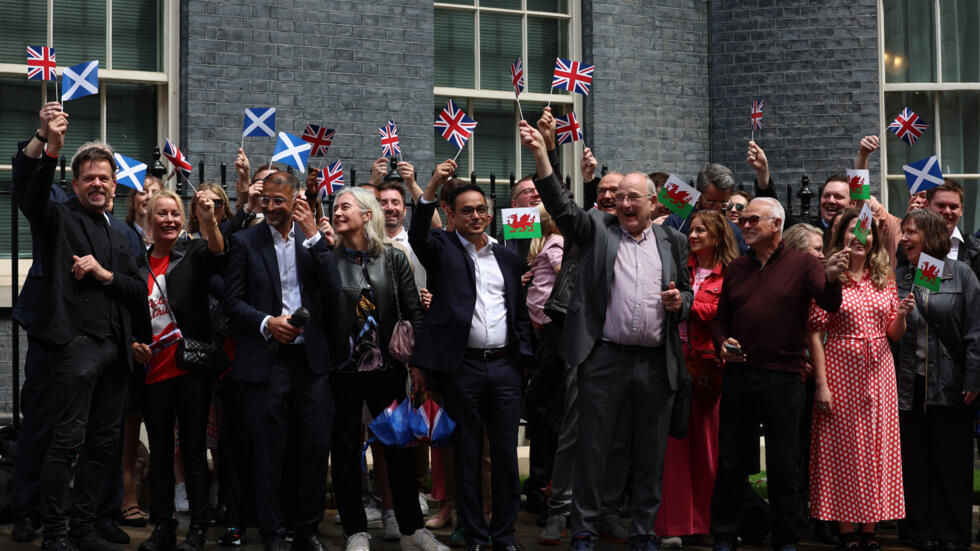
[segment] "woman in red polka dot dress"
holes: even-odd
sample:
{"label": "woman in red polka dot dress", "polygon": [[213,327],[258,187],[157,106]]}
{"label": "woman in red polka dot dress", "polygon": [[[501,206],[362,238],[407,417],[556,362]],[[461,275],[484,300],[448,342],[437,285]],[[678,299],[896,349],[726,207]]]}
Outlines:
{"label": "woman in red polka dot dress", "polygon": [[912,305],[898,302],[894,277],[889,265],[889,258],[879,239],[877,224],[873,222],[864,245],[853,234],[860,216],[857,208],[842,212],[831,241],[830,255],[850,245],[850,269],[842,274],[843,298],[839,312],[831,315],[811,303],[809,322],[811,351],[816,387],[810,460],[810,507],[813,518],[840,523],[841,549],[871,551],[880,549],[874,538],[874,522],[905,517],[895,371],[893,359],[886,336],[896,341],[905,331],[905,315]]}

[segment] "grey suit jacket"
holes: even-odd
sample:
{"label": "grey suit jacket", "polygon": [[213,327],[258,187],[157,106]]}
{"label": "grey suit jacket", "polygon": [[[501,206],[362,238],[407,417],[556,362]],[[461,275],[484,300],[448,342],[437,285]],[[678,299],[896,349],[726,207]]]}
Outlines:
{"label": "grey suit jacket", "polygon": [[[577,279],[568,307],[561,344],[562,355],[569,364],[578,365],[585,361],[601,337],[613,275],[615,261],[621,236],[621,229],[617,217],[594,209],[587,212],[573,202],[553,173],[547,178],[534,182],[546,208],[567,240],[573,240],[581,249]],[[667,290],[671,280],[682,293],[682,309],[677,312],[665,312],[665,345],[669,382],[675,391],[684,363],[677,323],[687,318],[693,301],[693,295],[686,268],[688,246],[685,237],[675,230],[654,224],[653,232],[656,237],[662,264],[662,289]]]}

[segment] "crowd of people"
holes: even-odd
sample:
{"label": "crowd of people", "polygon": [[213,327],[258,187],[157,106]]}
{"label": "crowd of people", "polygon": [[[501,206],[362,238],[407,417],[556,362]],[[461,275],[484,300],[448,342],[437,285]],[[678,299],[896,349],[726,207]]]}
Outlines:
{"label": "crowd of people", "polygon": [[[966,549],[971,543],[973,450],[980,376],[980,241],[959,229],[965,192],[953,179],[912,197],[901,219],[873,199],[853,201],[843,173],[825,180],[813,219],[794,218],[776,199],[768,160],[761,146],[750,141],[745,159],[757,177],[751,193],[738,188],[730,168],[708,163],[691,182],[701,196],[688,218],[673,213],[656,199],[668,173],[594,173],[599,162],[587,148],[581,162],[585,208],[563,186],[551,108],[534,125],[522,120],[517,131],[536,169],[510,189],[509,206],[539,209],[541,237],[508,240],[488,234],[494,210],[481,187],[456,178],[454,160],[439,163],[423,189],[410,162],[397,162],[397,179],[388,177],[388,159],[377,159],[367,185],[338,190],[324,213],[312,168],[306,182],[266,164],[253,171],[243,150],[237,154],[237,204],[211,182],[197,189],[188,205],[156,177],[131,194],[125,223],[114,217],[115,163],[110,145],[90,141],[73,153],[70,195],[53,182],[70,120],[58,103],[47,103],[33,138],[19,144],[13,167],[13,193],[32,230],[34,262],[13,315],[29,339],[14,487],[14,541],[32,541],[41,530],[43,551],[116,551],[131,538],[121,526],[145,526],[136,470],[142,423],[149,443],[150,534],[139,551],[202,551],[211,525],[224,524],[216,543],[240,547],[254,526],[266,550],[322,551],[319,527],[331,488],[349,551],[370,551],[373,527],[408,551],[448,551],[447,543],[476,551],[517,551],[515,524],[521,505],[540,516],[540,543],[591,551],[600,536],[641,551],[683,547],[693,537],[710,537],[715,551],[731,551],[767,536],[776,551],[794,551],[808,522],[816,539],[848,551],[878,551],[876,525],[897,519],[901,540],[921,551]],[[381,445],[365,427],[398,404],[440,403],[456,427],[447,447]],[[921,254],[945,260],[937,291],[914,283]],[[522,417],[530,443],[530,476],[520,485],[516,446]],[[760,435],[764,436],[768,505],[751,488],[748,476],[760,470]],[[379,506],[363,484],[363,453],[371,445]],[[853,166],[865,169],[879,139],[863,137]],[[874,213],[865,238],[858,223],[864,204]],[[456,533],[445,543],[430,531],[456,524]],[[439,508],[426,520],[428,484]],[[189,515],[179,538],[181,512]]]}

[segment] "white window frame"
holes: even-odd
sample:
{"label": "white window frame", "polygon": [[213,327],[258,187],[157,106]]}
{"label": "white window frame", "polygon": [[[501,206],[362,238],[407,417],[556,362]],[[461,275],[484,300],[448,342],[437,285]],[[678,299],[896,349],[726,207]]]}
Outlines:
{"label": "white window frame", "polygon": [[[935,155],[942,160],[942,141],[939,93],[944,92],[969,91],[980,91],[980,82],[961,82],[947,83],[943,81],[942,68],[942,32],[940,0],[933,0],[935,53],[936,82],[898,83],[887,83],[885,65],[884,0],[878,0],[879,90],[879,127],[882,133],[880,143],[880,174],[882,202],[887,208],[891,208],[887,181],[905,181],[904,174],[888,175],[887,156],[888,140],[884,138],[889,131],[887,127],[894,114],[885,112],[885,95],[890,92],[925,92],[933,94],[933,111],[929,131],[935,133]],[[962,181],[968,179],[980,179],[980,173],[951,173],[947,175],[944,171],[944,176]]]}
{"label": "white window frame", "polygon": [[[562,21],[568,25],[569,54],[572,59],[582,60],[581,19],[581,0],[568,0],[569,13],[531,11],[527,10],[527,0],[522,0],[520,9],[481,7],[480,0],[474,0],[472,5],[454,4],[435,2],[433,8],[474,13],[474,88],[433,86],[433,98],[443,98],[466,102],[465,111],[472,113],[472,100],[499,100],[511,102],[514,106],[515,119],[517,115],[517,107],[513,90],[484,90],[480,88],[481,55],[480,46],[480,13],[489,13],[522,16],[522,57],[525,61],[525,81],[527,81],[527,17],[542,17]],[[563,94],[533,93],[526,90],[520,94],[521,100],[538,103],[550,103],[554,105],[570,105],[578,117],[583,120],[584,97],[578,93]],[[563,174],[572,175],[572,187],[575,197],[582,198],[582,177],[578,169],[584,150],[584,142],[580,140],[573,143],[572,155],[565,155],[561,166]],[[520,144],[519,131],[515,124],[514,137],[516,166],[512,168],[517,178],[521,178],[520,169],[525,152]],[[475,167],[475,147],[469,147],[465,153],[469,167]],[[495,175],[497,182],[509,186],[509,174]],[[489,185],[489,175],[483,176],[478,174],[477,183]],[[524,119],[533,125],[537,117],[528,112]],[[479,131],[473,135],[478,148]],[[475,118],[479,120],[479,113],[475,113]]]}

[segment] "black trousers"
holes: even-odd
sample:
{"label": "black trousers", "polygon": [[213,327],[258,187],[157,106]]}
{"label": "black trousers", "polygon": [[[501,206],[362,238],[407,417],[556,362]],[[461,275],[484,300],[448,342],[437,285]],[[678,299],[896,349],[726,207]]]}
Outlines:
{"label": "black trousers", "polygon": [[83,335],[77,335],[66,346],[48,350],[52,368],[50,405],[52,424],[51,438],[42,468],[40,484],[43,531],[46,540],[65,535],[65,499],[72,474],[72,464],[78,454],[75,470],[71,526],[73,533],[83,534],[94,529],[97,505],[108,468],[118,450],[118,441],[129,373],[123,347],[113,338],[99,340]]}
{"label": "black trousers", "polygon": [[799,480],[800,418],[805,402],[805,384],[793,374],[742,366],[728,365],[723,380],[720,409],[719,446],[719,464],[711,504],[711,530],[716,539],[735,547],[744,507],[746,477],[758,469],[758,427],[761,422],[766,442],[766,460],[768,488],[772,521],[772,547],[777,550],[785,545],[799,543],[795,528],[797,488]]}
{"label": "black trousers", "polygon": [[530,500],[536,497],[540,499],[543,513],[546,499],[540,491],[550,483],[558,445],[558,431],[561,426],[564,409],[564,391],[565,363],[558,353],[561,335],[561,329],[552,322],[543,326],[536,332],[538,344],[535,351],[536,369],[530,377],[524,397],[527,424],[526,433],[530,440],[529,461],[529,475],[524,484],[524,492]]}
{"label": "black trousers", "polygon": [[226,375],[216,383],[218,396],[222,409],[222,422],[218,438],[219,471],[219,497],[227,512],[226,522],[228,526],[242,528],[254,521],[255,513],[253,485],[249,482],[254,479],[254,467],[252,453],[252,438],[247,426],[245,392],[245,383]]}
{"label": "black trousers", "polygon": [[899,412],[903,479],[906,507],[906,518],[899,523],[902,535],[913,542],[936,541],[969,547],[971,540],[973,456],[973,438],[976,409],[971,407],[924,406],[924,378],[917,378],[912,410]]}
{"label": "black trousers", "polygon": [[[464,359],[455,371],[443,374],[438,379],[439,389],[445,397],[446,412],[457,424],[452,436],[459,517],[464,536],[468,544],[489,544],[490,538],[496,546],[515,545],[514,527],[520,499],[517,454],[517,438],[520,416],[522,378],[519,368],[506,358],[489,361]],[[483,432],[485,426],[488,434],[491,462],[492,514],[491,524],[487,526],[482,513],[482,496],[481,479]]]}
{"label": "black trousers", "polygon": [[[358,373],[331,373],[330,380],[336,407],[331,463],[336,501],[345,533],[349,535],[367,531],[367,522],[361,498],[360,462],[361,458],[361,421],[362,403],[366,403],[372,416],[376,417],[394,401],[401,403],[406,397],[407,369],[400,367],[381,371]],[[387,474],[397,521],[401,533],[408,536],[423,527],[424,522],[419,503],[413,448],[401,448],[384,446],[384,454],[387,466]]]}
{"label": "black trousers", "polygon": [[211,397],[211,380],[191,375],[182,375],[170,379],[146,385],[144,391],[144,415],[150,447],[149,477],[152,498],[150,518],[157,524],[171,520],[175,515],[174,500],[175,479],[174,475],[175,421],[179,419],[179,434],[192,527],[207,527],[210,478],[207,463],[206,433]]}
{"label": "black trousers", "polygon": [[[295,500],[294,526],[298,538],[314,534],[323,515],[325,501],[327,464],[334,418],[334,404],[327,374],[314,374],[308,367],[304,344],[282,346],[269,364],[267,380],[256,383],[247,383],[246,391],[249,425],[252,436],[255,473],[256,510],[261,537],[267,542],[283,533],[283,494]],[[285,491],[282,482],[285,468],[297,472],[298,488]],[[298,433],[298,453],[287,453],[287,444],[292,432]]]}

